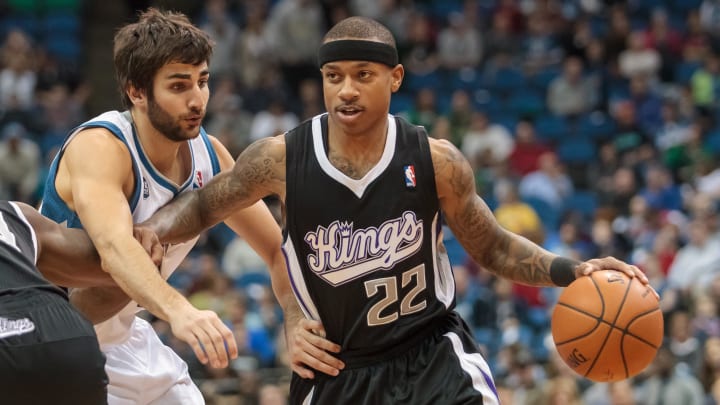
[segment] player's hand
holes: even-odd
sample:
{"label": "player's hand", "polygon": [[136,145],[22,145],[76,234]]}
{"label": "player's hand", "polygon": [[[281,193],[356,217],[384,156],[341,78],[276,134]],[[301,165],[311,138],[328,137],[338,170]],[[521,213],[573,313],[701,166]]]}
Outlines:
{"label": "player's hand", "polygon": [[133,236],[142,246],[151,258],[154,264],[158,267],[161,265],[164,254],[164,249],[156,233],[147,227],[135,226],[133,229]]}
{"label": "player's hand", "polygon": [[344,367],[344,363],[329,353],[340,353],[340,346],[326,339],[324,327],[320,322],[301,318],[292,325],[286,325],[287,331],[287,342],[291,365],[293,371],[303,378],[310,379],[314,377],[313,369],[332,376],[337,376]]}
{"label": "player's hand", "polygon": [[642,283],[650,287],[657,298],[660,299],[659,295],[649,283],[649,280],[642,270],[641,270],[636,266],[626,263],[611,256],[606,256],[608,257],[591,259],[581,263],[575,268],[576,277],[590,275],[593,271],[608,270],[614,270],[624,273],[631,278],[637,278]]}
{"label": "player's hand", "polygon": [[184,309],[171,313],[168,320],[175,336],[189,344],[202,364],[209,364],[215,368],[223,368],[228,366],[230,359],[235,359],[238,355],[237,345],[233,333],[221,320],[215,312],[207,310],[198,310],[188,303]]}

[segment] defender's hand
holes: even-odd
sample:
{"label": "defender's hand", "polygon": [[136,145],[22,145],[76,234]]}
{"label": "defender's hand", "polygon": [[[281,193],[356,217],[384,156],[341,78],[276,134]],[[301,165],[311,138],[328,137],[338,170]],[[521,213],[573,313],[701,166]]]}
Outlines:
{"label": "defender's hand", "polygon": [[156,233],[149,228],[135,225],[133,229],[133,236],[142,246],[151,258],[154,264],[159,268],[162,262],[164,254],[164,249]]}
{"label": "defender's hand", "polygon": [[208,363],[215,368],[223,368],[228,366],[230,359],[235,359],[238,354],[237,345],[233,334],[230,330],[213,311],[197,309],[188,304],[185,308],[170,315],[169,320],[173,334],[190,345],[198,359],[204,364]]}

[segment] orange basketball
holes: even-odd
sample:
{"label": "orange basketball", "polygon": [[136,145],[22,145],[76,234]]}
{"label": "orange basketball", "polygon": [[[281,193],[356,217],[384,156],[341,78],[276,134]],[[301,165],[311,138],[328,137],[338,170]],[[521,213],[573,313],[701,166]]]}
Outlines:
{"label": "orange basketball", "polygon": [[623,273],[609,270],[593,272],[590,276],[580,277],[563,290],[552,314],[551,325],[552,336],[558,351],[564,362],[580,375],[597,382],[617,381],[631,377],[641,372],[654,358],[663,340],[663,319],[658,300],[649,286],[645,286],[636,278],[631,279]]}

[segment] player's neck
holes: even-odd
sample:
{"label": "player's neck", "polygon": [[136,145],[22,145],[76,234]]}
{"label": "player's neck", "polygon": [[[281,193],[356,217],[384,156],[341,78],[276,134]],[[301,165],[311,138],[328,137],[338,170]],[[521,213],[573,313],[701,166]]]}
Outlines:
{"label": "player's neck", "polygon": [[350,178],[359,179],[363,178],[380,160],[385,149],[387,134],[387,122],[378,130],[373,130],[360,134],[349,134],[342,131],[336,127],[334,132],[332,126],[329,127],[328,142],[328,160],[339,170]]}
{"label": "player's neck", "polygon": [[153,166],[164,175],[172,179],[178,177],[182,182],[184,173],[176,174],[178,170],[178,164],[182,165],[182,157],[187,148],[187,142],[178,142],[169,139],[157,130],[148,119],[147,115],[136,112],[132,112],[133,122],[137,135],[139,141],[145,154]]}

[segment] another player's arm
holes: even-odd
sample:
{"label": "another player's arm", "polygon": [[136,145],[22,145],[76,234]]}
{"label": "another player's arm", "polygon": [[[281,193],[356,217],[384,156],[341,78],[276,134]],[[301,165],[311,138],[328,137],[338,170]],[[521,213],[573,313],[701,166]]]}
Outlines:
{"label": "another player's arm", "polygon": [[[67,228],[45,217],[32,207],[22,202],[15,202],[35,231],[38,244],[38,259],[37,266],[45,278],[55,284],[66,287],[81,287],[104,286],[117,288],[116,284],[110,275],[102,269],[100,258],[92,242],[84,230]],[[163,256],[162,248],[156,236],[152,233],[141,230],[135,235],[154,262],[159,263]]]}
{"label": "another player's arm", "polygon": [[497,223],[491,211],[476,192],[473,172],[468,162],[461,152],[447,141],[430,139],[432,157],[440,203],[447,222],[454,234],[471,257],[483,266],[498,275],[520,283],[537,286],[565,285],[575,278],[598,270],[612,269],[624,272],[631,277],[638,276],[643,283],[648,284],[647,277],[638,268],[611,257],[592,259],[581,263],[555,255],[523,237],[506,230]]}
{"label": "another player's arm", "polygon": [[449,142],[430,139],[432,157],[440,203],[448,224],[461,244],[472,258],[487,269],[501,276],[517,282],[533,285],[546,286],[554,285],[551,280],[549,270],[552,262],[557,256],[543,249],[525,238],[507,231],[497,223],[491,211],[476,192],[473,171],[464,156]]}
{"label": "another player's arm", "polygon": [[[291,288],[284,255],[281,250],[282,238],[281,230],[265,203],[261,200],[247,208],[237,211],[223,221],[249,244],[261,257],[268,266],[274,294],[283,310],[286,325],[299,325],[305,318]],[[340,361],[325,351],[336,353],[340,351],[340,346],[317,336],[309,336],[315,342],[305,349],[312,352],[312,356],[290,355],[295,361],[292,369],[305,378],[313,378],[313,373],[302,365],[304,364],[330,375],[336,375],[345,365]],[[284,143],[273,142],[270,148],[277,148],[272,154],[275,164],[272,168],[272,178],[284,184],[285,178],[285,150]],[[218,156],[222,171],[231,171],[234,163],[231,155],[217,139],[210,137]],[[318,323],[311,326],[317,331],[322,330],[322,326]],[[289,342],[292,351],[294,342]],[[273,190],[277,192],[279,187],[275,186]],[[324,350],[313,350],[319,348]]]}
{"label": "another player's arm", "polygon": [[161,241],[174,243],[185,241],[197,235],[204,230],[224,220],[234,213],[255,204],[264,197],[274,194],[284,198],[285,158],[285,145],[283,136],[260,139],[253,143],[241,153],[232,169],[218,174],[205,186],[192,192],[183,193],[154,214],[145,224],[157,233]]}

